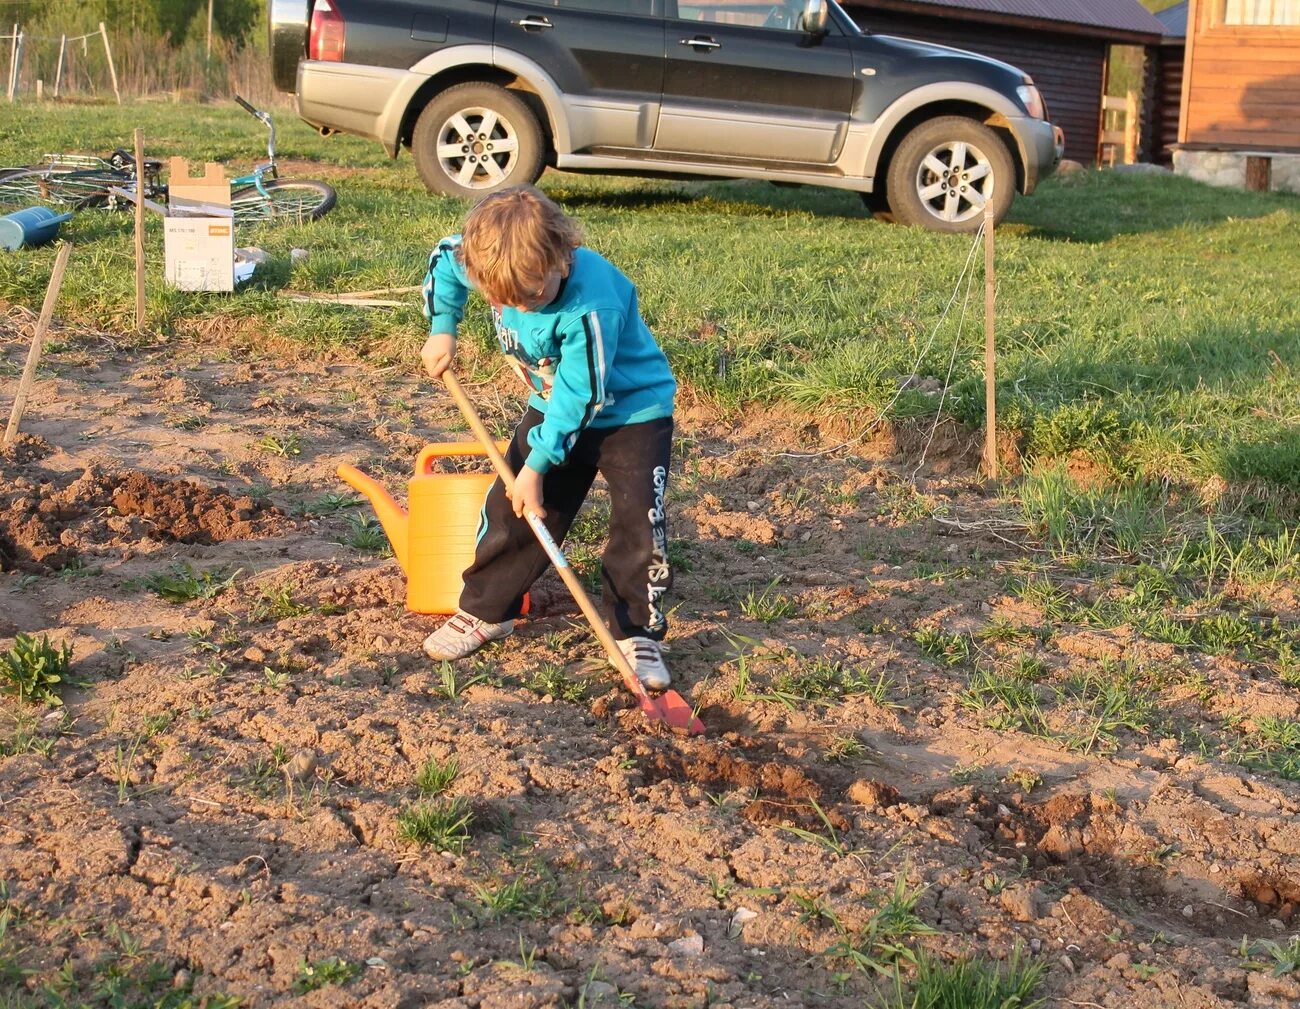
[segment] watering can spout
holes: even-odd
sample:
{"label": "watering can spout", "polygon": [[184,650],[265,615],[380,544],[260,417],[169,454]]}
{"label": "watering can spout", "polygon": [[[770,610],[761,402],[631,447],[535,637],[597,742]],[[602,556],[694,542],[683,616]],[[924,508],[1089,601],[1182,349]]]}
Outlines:
{"label": "watering can spout", "polygon": [[369,500],[391,545],[395,556],[403,570],[409,577],[408,562],[408,540],[409,524],[407,512],[398,504],[380,483],[351,465],[343,464],[338,467],[337,476]]}

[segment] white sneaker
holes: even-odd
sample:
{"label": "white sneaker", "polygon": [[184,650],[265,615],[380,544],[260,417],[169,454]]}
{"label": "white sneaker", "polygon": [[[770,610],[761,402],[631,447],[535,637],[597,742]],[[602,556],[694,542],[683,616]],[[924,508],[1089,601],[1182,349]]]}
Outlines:
{"label": "white sneaker", "polygon": [[425,653],[432,659],[438,661],[461,659],[471,654],[489,642],[507,637],[513,631],[514,621],[510,620],[500,623],[489,623],[459,610],[442,625],[425,639],[423,646]]}
{"label": "white sneaker", "polygon": [[646,637],[632,637],[616,641],[620,650],[626,658],[643,686],[651,690],[662,690],[671,683],[671,675],[663,659],[660,643]]}

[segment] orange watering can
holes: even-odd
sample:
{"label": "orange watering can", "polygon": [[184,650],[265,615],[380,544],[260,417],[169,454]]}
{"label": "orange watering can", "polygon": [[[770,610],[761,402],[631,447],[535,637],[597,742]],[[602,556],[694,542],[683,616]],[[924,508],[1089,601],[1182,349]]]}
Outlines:
{"label": "orange watering can", "polygon": [[[436,443],[425,446],[418,455],[408,490],[408,514],[377,481],[350,465],[340,465],[336,472],[343,481],[368,498],[407,577],[407,609],[424,614],[450,614],[456,612],[462,588],[462,574],[473,561],[478,528],[487,491],[496,478],[495,473],[440,473],[433,470],[436,458],[484,455],[484,450],[478,443]],[[500,442],[497,450],[504,451],[508,443]]]}

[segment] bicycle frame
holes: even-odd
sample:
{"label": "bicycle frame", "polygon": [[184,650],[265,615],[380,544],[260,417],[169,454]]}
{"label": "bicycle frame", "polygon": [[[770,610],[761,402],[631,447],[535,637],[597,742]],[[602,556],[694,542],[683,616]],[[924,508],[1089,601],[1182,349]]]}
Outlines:
{"label": "bicycle frame", "polygon": [[268,131],[267,149],[268,161],[255,164],[252,174],[237,177],[231,180],[232,190],[251,185],[255,187],[262,196],[269,198],[269,195],[263,185],[263,179],[268,176],[273,180],[278,177],[276,158],[276,129],[270,114],[254,107],[240,96],[235,94],[235,101],[251,115],[263,123]]}

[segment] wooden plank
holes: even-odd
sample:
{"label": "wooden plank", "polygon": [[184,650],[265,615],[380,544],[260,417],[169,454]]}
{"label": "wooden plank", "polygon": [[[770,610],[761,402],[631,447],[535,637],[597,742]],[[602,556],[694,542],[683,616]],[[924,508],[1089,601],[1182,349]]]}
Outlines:
{"label": "wooden plank", "polygon": [[1212,119],[1223,125],[1235,124],[1250,129],[1256,129],[1262,132],[1277,131],[1296,132],[1297,118],[1300,114],[1300,106],[1283,107],[1251,104],[1245,106],[1242,102],[1197,101],[1194,90],[1192,105],[1196,119]]}
{"label": "wooden plank", "polygon": [[1225,109],[1241,109],[1249,105],[1252,118],[1258,118],[1262,109],[1276,108],[1280,115],[1288,113],[1294,115],[1296,109],[1300,107],[1300,95],[1293,91],[1261,91],[1252,86],[1229,88],[1221,84],[1203,84],[1198,78],[1191,90],[1198,103]]}
{"label": "wooden plank", "polygon": [[1226,42],[1218,40],[1202,39],[1197,48],[1196,57],[1198,65],[1204,62],[1218,60],[1249,60],[1258,55],[1257,62],[1289,64],[1293,67],[1300,57],[1300,46],[1294,43],[1287,45],[1274,45],[1262,40],[1250,44],[1236,41]]}
{"label": "wooden plank", "polygon": [[1243,74],[1219,73],[1202,73],[1197,75],[1193,83],[1195,88],[1220,92],[1246,93],[1276,96],[1280,104],[1300,105],[1300,87],[1297,87],[1297,78],[1283,79],[1266,78],[1250,80],[1243,80]]}
{"label": "wooden plank", "polygon": [[1285,133],[1274,130],[1253,131],[1221,127],[1213,123],[1196,121],[1188,124],[1186,140],[1181,142],[1191,144],[1228,145],[1244,149],[1269,151],[1284,148],[1300,148],[1300,132],[1293,131]]}
{"label": "wooden plank", "polygon": [[1208,47],[1253,47],[1257,45],[1266,48],[1282,50],[1296,48],[1294,29],[1277,28],[1261,26],[1241,27],[1218,26],[1200,31],[1199,38]]}

